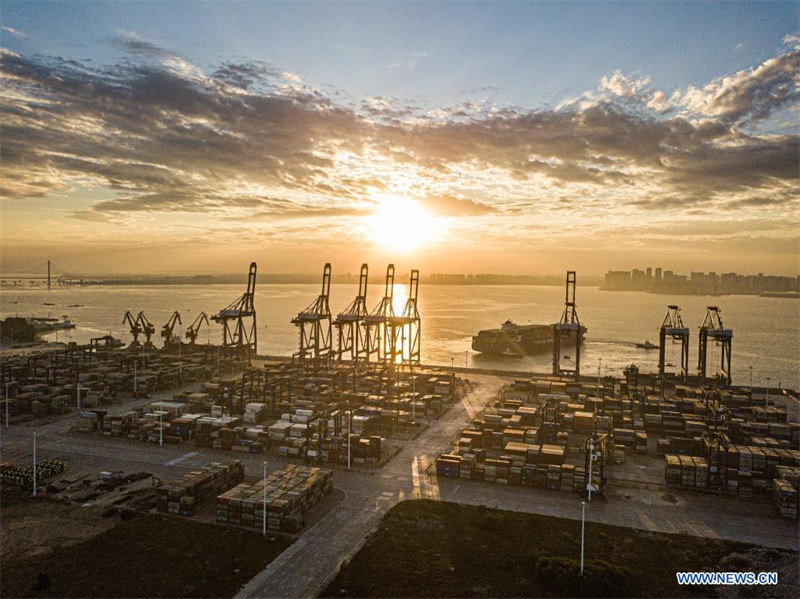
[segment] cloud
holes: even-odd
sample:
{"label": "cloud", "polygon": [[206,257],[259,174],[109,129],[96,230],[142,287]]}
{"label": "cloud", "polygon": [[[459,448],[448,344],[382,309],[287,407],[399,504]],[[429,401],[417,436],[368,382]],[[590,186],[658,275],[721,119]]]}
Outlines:
{"label": "cloud", "polygon": [[0,30],[13,36],[22,39],[26,39],[30,37],[29,35],[13,28],[5,26],[0,26]]}
{"label": "cloud", "polygon": [[599,87],[552,110],[499,107],[486,100],[427,112],[395,98],[373,96],[354,106],[344,105],[280,67],[259,61],[227,61],[205,72],[155,43],[122,31],[111,42],[130,58],[104,68],[58,58],[33,58],[6,51],[0,52],[0,68],[6,84],[0,94],[3,136],[0,158],[3,197],[21,200],[81,187],[109,189],[118,196],[93,202],[78,218],[117,218],[137,212],[203,214],[226,222],[232,219],[347,218],[369,213],[376,193],[408,193],[434,213],[454,217],[563,213],[589,218],[628,212],[759,209],[797,188],[798,136],[789,134],[757,135],[744,127],[798,103],[798,52],[784,53],[750,69],[672,94],[653,88],[649,77],[617,71],[601,79]]}
{"label": "cloud", "polygon": [[430,196],[421,199],[421,203],[434,214],[446,216],[478,216],[496,212],[496,208],[467,198],[457,197],[447,194]]}
{"label": "cloud", "polygon": [[763,120],[775,111],[800,99],[800,50],[796,50],[770,59],[755,68],[740,71],[732,75],[717,79],[700,88],[690,87],[684,92],[676,92],[673,96],[673,101],[683,106],[688,112],[729,122],[742,122]]}

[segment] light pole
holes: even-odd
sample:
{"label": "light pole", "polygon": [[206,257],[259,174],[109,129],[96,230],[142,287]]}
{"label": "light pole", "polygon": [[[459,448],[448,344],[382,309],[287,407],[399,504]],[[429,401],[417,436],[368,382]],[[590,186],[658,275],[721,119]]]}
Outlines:
{"label": "light pole", "polygon": [[598,388],[598,394],[600,391],[601,380],[602,364],[602,358],[599,358],[598,363],[598,382],[597,380]]}
{"label": "light pole", "polygon": [[163,397],[159,401],[159,446],[163,448]]}
{"label": "light pole", "polygon": [[77,384],[76,390],[77,392],[77,409],[79,413],[79,417],[80,416],[81,410],[81,389],[82,391],[80,384]]}
{"label": "light pole", "polygon": [[749,366],[750,384],[750,391],[752,397],[753,378],[753,367],[751,366]]}
{"label": "light pole", "polygon": [[33,497],[37,497],[37,468],[36,463],[37,465],[36,454],[36,431],[33,434]]}
{"label": "light pole", "polygon": [[5,428],[8,429],[9,427],[9,390],[10,382],[6,382],[5,385]]}
{"label": "light pole", "polygon": [[348,454],[347,467],[349,471],[351,467],[351,429],[352,415],[352,411],[349,404],[349,399],[348,401],[348,445],[347,443],[348,449]]}
{"label": "light pole", "polygon": [[415,414],[416,394],[416,379],[412,371],[412,424],[415,424]]}
{"label": "light pole", "polygon": [[220,347],[218,347],[217,350],[217,362],[218,378],[220,375]]}
{"label": "light pole", "polygon": [[138,361],[134,355],[134,396],[138,396],[138,382],[137,369]]}
{"label": "light pole", "polygon": [[586,502],[582,501],[581,503],[582,513],[581,536],[581,543],[580,566],[580,575],[583,576],[584,572],[584,551],[585,529],[585,508]]}
{"label": "light pole", "polygon": [[765,406],[769,406],[769,401],[770,383],[771,379],[770,377],[766,377],[766,384],[767,382],[766,389],[766,393]]}
{"label": "light pole", "polygon": [[267,491],[266,487],[267,467],[267,462],[263,460],[263,503],[262,508],[263,512],[262,523],[262,534],[266,537],[267,523]]}
{"label": "light pole", "polygon": [[589,453],[588,470],[586,474],[588,479],[587,485],[588,497],[588,501],[591,501],[593,485],[592,472],[593,461],[594,455],[594,439],[590,437],[589,448]]}

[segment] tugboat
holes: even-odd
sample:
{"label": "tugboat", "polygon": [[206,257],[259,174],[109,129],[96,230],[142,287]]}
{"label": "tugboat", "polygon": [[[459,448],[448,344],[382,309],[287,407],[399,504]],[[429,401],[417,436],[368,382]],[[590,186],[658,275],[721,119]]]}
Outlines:
{"label": "tugboat", "polygon": [[647,340],[643,343],[637,343],[635,344],[637,348],[642,349],[649,350],[658,349],[659,346],[650,342],[651,341]]}

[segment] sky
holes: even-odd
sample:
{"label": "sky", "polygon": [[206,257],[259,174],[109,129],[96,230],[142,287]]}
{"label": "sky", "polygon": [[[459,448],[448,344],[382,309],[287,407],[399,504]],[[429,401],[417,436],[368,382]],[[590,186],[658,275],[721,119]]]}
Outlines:
{"label": "sky", "polygon": [[797,275],[800,270],[800,3],[794,2],[201,2],[1,1],[0,17],[0,272],[43,272],[49,258],[57,274],[184,274],[238,272],[257,260],[260,272],[317,272],[326,261],[338,272],[356,272],[362,262],[450,273],[559,274],[570,268],[586,275],[651,266],[674,270]]}

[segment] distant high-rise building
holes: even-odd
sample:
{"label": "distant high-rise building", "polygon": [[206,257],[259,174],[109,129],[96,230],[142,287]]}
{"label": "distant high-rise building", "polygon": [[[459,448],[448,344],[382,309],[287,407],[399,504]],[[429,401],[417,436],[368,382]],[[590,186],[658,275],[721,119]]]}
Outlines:
{"label": "distant high-rise building", "polygon": [[662,278],[662,268],[660,267],[656,267],[655,270],[655,281],[657,282],[661,282]]}
{"label": "distant high-rise building", "polygon": [[648,280],[651,280],[652,278],[652,267],[647,267],[646,272],[646,276]]}
{"label": "distant high-rise building", "polygon": [[630,287],[631,273],[627,271],[608,271],[605,276],[605,283],[604,288],[608,290],[628,290]]}

